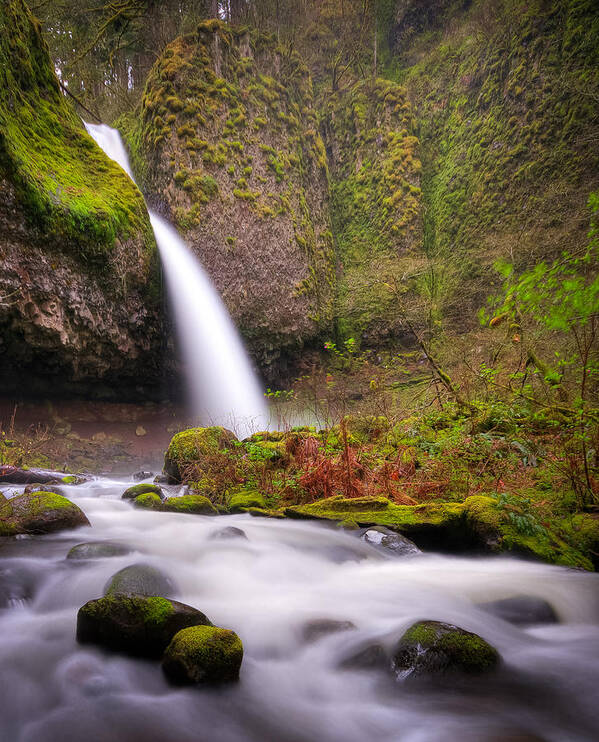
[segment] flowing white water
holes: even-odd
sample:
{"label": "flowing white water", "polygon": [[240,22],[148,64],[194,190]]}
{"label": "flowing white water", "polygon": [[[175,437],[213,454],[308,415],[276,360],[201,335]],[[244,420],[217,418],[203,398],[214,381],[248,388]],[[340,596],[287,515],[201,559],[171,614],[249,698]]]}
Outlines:
{"label": "flowing white water", "polygon": [[[84,510],[93,526],[51,536],[3,541],[0,575],[0,685],[0,739],[7,742],[373,742],[595,742],[599,737],[598,699],[599,679],[599,575],[510,559],[460,558],[430,554],[388,558],[356,535],[314,523],[259,519],[244,515],[211,517],[144,511],[119,498],[131,481],[98,479],[82,486],[64,487],[65,494]],[[88,600],[100,596],[109,577],[124,566],[140,561],[157,566],[177,583],[176,598],[203,610],[215,624],[232,628],[242,637],[245,653],[239,684],[221,689],[175,689],[166,684],[158,662],[136,660],[75,643],[76,610]],[[340,660],[374,640],[391,646],[412,622],[426,618],[449,621],[482,635],[501,652],[502,668],[488,677],[428,685],[399,682],[385,672],[338,669]],[[521,629],[485,612],[476,604],[517,594],[535,595],[551,602],[562,623]],[[119,541],[134,549],[130,555],[79,562],[64,558],[74,543],[101,540]],[[305,623],[317,619],[351,620],[357,628],[307,641],[302,633]],[[248,540],[212,540],[213,532],[229,524],[244,529]]]}
{"label": "flowing white water", "polygon": [[[182,350],[193,415],[201,424],[219,424],[233,429],[242,437],[254,431],[268,427],[269,416],[261,389],[240,338],[221,299],[199,262],[178,234],[175,229],[153,212],[148,211],[166,276],[169,300],[173,309],[176,328]],[[124,169],[134,181],[127,154],[118,131],[107,126],[86,124],[87,130],[104,152]]]}

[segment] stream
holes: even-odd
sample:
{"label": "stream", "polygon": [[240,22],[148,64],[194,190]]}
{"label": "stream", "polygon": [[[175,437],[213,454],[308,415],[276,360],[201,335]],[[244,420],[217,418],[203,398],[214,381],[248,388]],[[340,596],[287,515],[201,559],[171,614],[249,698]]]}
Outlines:
{"label": "stream", "polygon": [[[0,545],[0,740],[7,742],[355,742],[397,740],[403,742],[593,742],[599,739],[599,602],[599,575],[509,558],[456,557],[429,553],[402,557],[390,555],[348,533],[322,523],[263,519],[242,515],[212,517],[140,510],[119,497],[132,480],[96,478],[77,486],[61,486],[61,490],[84,510],[92,526],[53,535],[4,539]],[[239,684],[229,687],[180,689],[168,685],[157,662],[131,659],[75,643],[76,610],[87,601],[102,595],[105,583],[117,570],[139,561],[158,567],[176,583],[175,598],[202,610],[216,625],[234,629],[242,639],[245,652]],[[445,620],[484,636],[502,655],[502,667],[488,677],[436,682],[399,682],[389,672],[339,669],[340,661],[375,640],[390,646],[417,619]],[[561,622],[521,629],[487,612],[476,604],[515,595],[537,596],[550,602]],[[130,546],[132,554],[89,561],[65,559],[70,547],[81,542],[107,540]],[[354,622],[354,629],[306,638],[305,624],[322,618]],[[247,539],[212,539],[212,534],[225,525],[244,530]],[[24,490],[15,485],[1,487],[6,497]]]}

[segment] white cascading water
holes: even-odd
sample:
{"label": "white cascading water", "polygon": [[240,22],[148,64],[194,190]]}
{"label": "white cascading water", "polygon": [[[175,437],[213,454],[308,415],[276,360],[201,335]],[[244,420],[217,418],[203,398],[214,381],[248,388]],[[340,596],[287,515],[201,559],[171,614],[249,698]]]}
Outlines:
{"label": "white cascading water", "polygon": [[[257,379],[239,336],[218,293],[195,257],[173,227],[149,209],[149,215],[165,272],[169,298],[174,314],[185,366],[193,417],[203,424],[218,424],[231,428],[242,437],[268,426],[268,410]],[[105,125],[86,124],[87,131],[106,154],[120,165],[134,181],[127,154],[118,131]]]}

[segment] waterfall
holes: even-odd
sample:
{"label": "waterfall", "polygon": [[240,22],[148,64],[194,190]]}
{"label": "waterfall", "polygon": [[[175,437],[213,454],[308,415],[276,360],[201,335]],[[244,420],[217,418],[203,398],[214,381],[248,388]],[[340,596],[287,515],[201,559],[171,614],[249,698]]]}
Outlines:
{"label": "waterfall", "polygon": [[[268,411],[258,382],[240,338],[219,295],[197,259],[172,226],[149,209],[149,216],[159,250],[166,278],[169,301],[175,318],[175,324],[182,351],[193,416],[203,424],[217,424],[232,428],[240,437],[267,427]],[[118,131],[105,125],[86,124],[87,131],[106,154],[120,165],[134,181],[127,154]]]}

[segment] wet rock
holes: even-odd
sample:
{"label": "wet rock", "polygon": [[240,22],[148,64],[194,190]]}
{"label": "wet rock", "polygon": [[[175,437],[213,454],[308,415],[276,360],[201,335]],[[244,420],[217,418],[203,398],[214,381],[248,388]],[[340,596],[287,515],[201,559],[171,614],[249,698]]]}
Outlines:
{"label": "wet rock", "polygon": [[499,653],[481,637],[451,624],[434,621],[420,621],[406,631],[393,651],[392,664],[393,669],[399,679],[422,675],[438,675],[449,672],[478,674],[490,671],[499,664]]}
{"label": "wet rock", "polygon": [[179,602],[156,596],[142,596],[108,595],[102,598],[90,601],[79,609],[77,617],[77,640],[81,643],[91,643],[130,655],[153,658],[160,657],[174,636],[183,629],[194,626],[211,625],[209,619],[199,610]]}
{"label": "wet rock", "polygon": [[164,673],[171,682],[178,684],[219,684],[238,680],[243,656],[243,647],[240,638],[232,631],[211,626],[197,626],[184,629],[175,635],[165,651],[162,663]]}
{"label": "wet rock", "polygon": [[388,669],[389,665],[389,657],[384,647],[376,642],[363,647],[347,656],[339,665],[340,669],[364,670]]}
{"label": "wet rock", "polygon": [[145,436],[147,433],[146,429],[142,426],[140,425],[136,427],[135,434],[136,436],[141,437]]}
{"label": "wet rock", "polygon": [[352,621],[329,619],[325,618],[323,619],[315,619],[305,623],[302,629],[302,633],[303,639],[307,642],[313,642],[325,636],[335,633],[343,632],[356,629],[355,625]]}
{"label": "wet rock", "polygon": [[208,538],[211,540],[222,540],[241,539],[248,540],[246,533],[242,529],[232,526],[227,526],[211,533]]}
{"label": "wet rock", "polygon": [[362,533],[361,538],[367,543],[387,552],[391,552],[399,556],[406,556],[421,553],[420,549],[409,539],[402,535],[382,526],[375,526],[369,528]]}
{"label": "wet rock", "polygon": [[139,483],[141,484],[134,485],[126,489],[121,496],[122,499],[134,499],[143,494],[150,493],[157,494],[162,499],[164,499],[163,491],[161,487],[155,484],[147,483]]}
{"label": "wet rock", "polygon": [[160,570],[148,564],[138,563],[126,567],[114,574],[105,585],[104,596],[127,595],[156,596],[164,596],[169,597],[177,591],[175,584],[169,577]]}
{"label": "wet rock", "polygon": [[132,476],[133,480],[136,481],[140,481],[146,479],[147,479],[153,476],[153,472],[141,470],[137,472],[135,472]]}
{"label": "wet rock", "polygon": [[559,619],[551,605],[543,599],[532,596],[520,595],[499,600],[478,604],[481,609],[510,623],[517,625],[547,624],[558,623]]}
{"label": "wet rock", "polygon": [[123,556],[131,553],[133,549],[124,544],[114,543],[116,542],[103,541],[105,542],[86,542],[73,546],[67,554],[66,558],[72,560],[92,560],[97,559]]}
{"label": "wet rock", "polygon": [[25,494],[0,502],[0,535],[7,536],[22,534],[45,534],[86,525],[90,525],[88,519],[79,507],[66,498],[58,494],[42,491]]}
{"label": "wet rock", "polygon": [[61,473],[44,470],[34,469],[25,470],[9,465],[2,465],[0,468],[0,484],[45,484],[51,482],[58,483],[64,475]]}
{"label": "wet rock", "polygon": [[188,494],[177,497],[171,497],[166,499],[162,504],[161,510],[171,512],[188,513],[192,514],[211,515],[217,515],[218,511],[208,498],[201,495]]}
{"label": "wet rock", "polygon": [[154,480],[153,480],[155,484],[169,484],[170,480],[169,476],[163,474],[159,474],[155,476]]}

